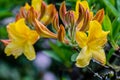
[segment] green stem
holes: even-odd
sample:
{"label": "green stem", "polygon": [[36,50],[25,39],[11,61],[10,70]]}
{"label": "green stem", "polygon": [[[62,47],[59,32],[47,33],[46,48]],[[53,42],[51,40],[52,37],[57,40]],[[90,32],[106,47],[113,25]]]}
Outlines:
{"label": "green stem", "polygon": [[119,46],[118,46],[116,42],[115,44],[115,42],[112,38],[110,42],[111,44],[114,49],[114,50],[118,50]]}

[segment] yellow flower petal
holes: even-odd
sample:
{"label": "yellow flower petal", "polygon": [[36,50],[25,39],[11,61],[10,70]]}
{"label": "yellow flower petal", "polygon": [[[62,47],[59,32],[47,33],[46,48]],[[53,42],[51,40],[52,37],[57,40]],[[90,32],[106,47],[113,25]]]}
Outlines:
{"label": "yellow flower petal", "polygon": [[76,3],[76,8],[75,6],[76,13],[75,14],[75,18],[78,19],[79,13],[79,7],[80,1],[78,0]]}
{"label": "yellow flower petal", "polygon": [[106,32],[102,30],[102,27],[100,23],[95,20],[93,21],[91,21],[90,24],[89,32],[88,39],[89,46],[97,47],[98,46],[103,46],[107,41],[107,36],[109,32],[109,31]]}
{"label": "yellow flower petal", "polygon": [[90,19],[91,21],[93,17],[93,12],[91,10],[89,13],[90,17],[89,15]]}
{"label": "yellow flower petal", "polygon": [[86,46],[87,41],[87,37],[86,33],[79,31],[77,31],[76,34],[76,41],[82,49],[84,46]]}
{"label": "yellow flower petal", "polygon": [[92,54],[87,47],[86,47],[82,48],[82,49],[78,56],[76,60],[76,66],[79,67],[87,67],[85,66],[89,65],[90,59],[92,58]]}
{"label": "yellow flower petal", "polygon": [[36,11],[40,12],[41,10],[41,6],[42,0],[32,0],[32,6]]}
{"label": "yellow flower petal", "polygon": [[[23,18],[21,19],[15,23],[15,29],[16,29],[16,31],[18,34],[25,34],[25,32],[27,32],[30,31],[29,27],[25,24],[25,19]],[[21,29],[23,29],[21,30]],[[27,33],[26,34],[27,34]]]}
{"label": "yellow flower petal", "polygon": [[18,43],[10,42],[12,43],[10,43],[6,46],[5,51],[6,55],[8,56],[12,55],[16,58],[22,54],[23,50],[22,46],[18,45]]}
{"label": "yellow flower petal", "polygon": [[[7,30],[9,37],[11,40],[15,40],[17,35],[16,32],[15,27],[15,23],[11,23],[7,25]],[[19,35],[18,34],[18,36],[19,36]]]}
{"label": "yellow flower petal", "polygon": [[30,9],[30,6],[27,2],[24,7],[27,11]]}
{"label": "yellow flower petal", "polygon": [[77,8],[79,8],[79,4],[81,4],[85,10],[85,12],[88,8],[89,11],[89,6],[87,1],[80,1],[78,0],[76,4],[76,11],[80,10]]}
{"label": "yellow flower petal", "polygon": [[36,58],[35,51],[31,43],[29,42],[25,44],[27,45],[24,46],[24,55],[28,58],[26,59],[33,60]]}
{"label": "yellow flower petal", "polygon": [[92,51],[92,54],[94,55],[92,55],[94,59],[101,63],[101,64],[105,65],[106,63],[106,58],[104,50],[101,48],[100,48],[97,50]]}
{"label": "yellow flower petal", "polygon": [[30,36],[29,37],[29,41],[33,44],[39,39],[39,35],[35,30],[31,30],[29,34]]}
{"label": "yellow flower petal", "polygon": [[[20,40],[26,37],[23,35],[20,34],[24,34],[26,31],[23,26],[25,25],[21,25],[23,24],[21,23],[22,24],[18,23],[22,21],[20,20],[24,20],[22,19],[18,20],[16,23],[14,22],[7,25],[7,30],[9,34],[9,38],[12,40]],[[22,28],[23,27],[23,30],[21,30]],[[17,26],[16,24],[18,22]],[[21,28],[21,29],[20,30],[20,28]],[[20,33],[20,31],[21,31],[21,32]],[[25,32],[24,33],[24,31],[25,31]]]}

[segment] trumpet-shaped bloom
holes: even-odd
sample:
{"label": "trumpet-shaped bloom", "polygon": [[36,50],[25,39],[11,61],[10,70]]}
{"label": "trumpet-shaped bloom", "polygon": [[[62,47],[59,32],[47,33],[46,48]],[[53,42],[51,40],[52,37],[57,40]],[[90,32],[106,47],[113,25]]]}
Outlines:
{"label": "trumpet-shaped bloom", "polygon": [[[55,6],[52,4],[48,5],[47,6],[43,0],[32,0],[32,2],[31,7],[27,2],[26,5],[24,7],[27,12],[27,14],[28,16],[24,18],[29,18],[29,17],[33,19],[34,18],[35,19],[36,18],[37,19],[45,25],[46,25],[50,24],[53,19],[53,18],[57,11],[56,10]],[[31,9],[32,6],[33,9]],[[23,12],[25,12],[24,10]],[[32,17],[31,15],[32,13]],[[20,14],[19,16],[21,16]]]}
{"label": "trumpet-shaped bloom", "polygon": [[76,17],[79,17],[79,7],[80,9],[79,5],[81,5],[84,9],[85,11],[88,10],[90,14],[91,19],[93,17],[93,13],[94,12],[90,11],[89,6],[87,1],[80,1],[78,0],[76,4],[76,9],[75,7],[76,11]]}
{"label": "trumpet-shaped bloom", "polygon": [[[82,15],[84,15],[84,18],[80,20],[82,21],[78,24],[77,29],[79,30],[83,30],[81,31],[85,30],[85,32],[88,28],[89,21],[96,20],[100,23],[102,23],[104,16],[104,9],[99,10],[96,14],[97,15],[93,16],[93,13],[90,9],[87,1],[80,1],[78,0],[76,4],[76,10],[75,15],[76,19],[80,19],[78,18]],[[85,10],[86,14],[82,13],[79,12],[83,12],[84,12]],[[83,8],[83,9],[81,7],[80,6],[84,7]],[[81,9],[83,10],[81,11],[80,11]]]}
{"label": "trumpet-shaped bloom", "polygon": [[93,58],[98,61],[104,65],[105,65],[106,61],[106,59],[105,54],[103,48],[104,45],[107,41],[107,34],[110,32],[106,32],[102,30],[102,27],[100,23],[95,20],[94,21],[90,21],[89,27],[88,36],[87,35],[85,32],[79,31],[76,32],[76,41],[82,49],[81,50],[81,51],[76,59],[77,62],[76,63],[77,66],[80,67],[84,67],[88,65],[91,59],[92,58]]}
{"label": "trumpet-shaped bloom", "polygon": [[8,56],[12,55],[16,57],[14,58],[16,58],[22,54],[23,52],[24,54],[27,58],[27,59],[31,60],[35,59],[36,56],[35,53],[33,46],[34,43],[38,40],[39,36],[35,30],[30,30],[28,26],[25,24],[25,20],[23,18],[21,19],[20,19],[16,22],[10,23],[7,27],[8,35],[9,33],[10,43],[6,46],[5,51],[5,52],[7,55]]}

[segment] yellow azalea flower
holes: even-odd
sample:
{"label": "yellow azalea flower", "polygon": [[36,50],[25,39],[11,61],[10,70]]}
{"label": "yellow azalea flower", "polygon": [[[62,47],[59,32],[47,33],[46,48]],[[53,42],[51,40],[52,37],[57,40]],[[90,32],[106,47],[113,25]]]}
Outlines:
{"label": "yellow azalea flower", "polygon": [[[30,15],[31,12],[33,15],[32,17],[37,19],[45,25],[46,25],[50,24],[53,19],[53,18],[57,11],[56,10],[55,6],[53,4],[47,5],[46,4],[43,0],[32,0],[31,7],[30,4],[29,6],[27,2],[26,5],[23,7],[27,10],[27,14],[28,16],[27,17],[31,16]],[[30,8],[33,7],[33,10]],[[35,14],[36,17],[34,17]],[[35,11],[34,12],[34,10],[35,10]],[[29,13],[28,14],[28,12],[29,12]],[[36,15],[36,13],[37,13],[37,14]]]}
{"label": "yellow azalea flower", "polygon": [[5,51],[6,55],[8,56],[12,55],[16,58],[22,54],[23,53],[27,58],[27,59],[31,60],[35,59],[36,56],[35,53],[33,46],[34,43],[38,40],[39,36],[35,30],[30,30],[30,28],[25,24],[25,20],[22,18],[20,19],[16,22],[10,23],[7,27],[8,35],[9,33],[10,43],[6,46]]}
{"label": "yellow azalea flower", "polygon": [[76,59],[76,66],[80,67],[84,67],[88,65],[91,59],[92,58],[93,58],[98,61],[104,65],[105,65],[106,61],[106,59],[105,54],[103,48],[104,45],[107,41],[107,34],[110,32],[106,32],[102,30],[102,27],[100,23],[95,20],[94,21],[90,21],[89,27],[88,36],[87,35],[85,32],[79,31],[76,32],[76,41],[82,49],[81,50],[81,51]]}
{"label": "yellow azalea flower", "polygon": [[93,16],[93,12],[91,11],[90,10],[89,6],[87,1],[80,1],[78,0],[76,3],[76,9],[75,7],[76,13],[77,18],[79,15],[79,4],[83,7],[85,11],[88,10],[90,14],[90,20]]}
{"label": "yellow azalea flower", "polygon": [[[87,1],[80,1],[78,0],[76,3],[76,9],[75,7],[76,10],[75,15],[76,19],[78,19],[80,14],[80,16],[83,14],[78,13],[81,11],[79,11],[81,7],[78,6],[82,6],[83,7],[83,11],[87,12],[83,15],[85,16],[78,25],[77,28],[79,30],[82,30],[82,32],[84,28],[85,32],[88,28],[88,26],[87,26],[89,23],[89,21],[94,20],[96,20],[100,23],[102,23],[104,16],[104,9],[100,9],[96,14],[97,15],[93,16],[93,13],[90,9]],[[87,14],[86,15],[86,13],[87,13]],[[81,29],[81,28],[82,28],[83,29]]]}

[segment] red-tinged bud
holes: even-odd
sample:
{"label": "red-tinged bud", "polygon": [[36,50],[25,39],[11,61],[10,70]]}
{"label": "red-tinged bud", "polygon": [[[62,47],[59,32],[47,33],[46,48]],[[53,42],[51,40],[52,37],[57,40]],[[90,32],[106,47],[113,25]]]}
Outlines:
{"label": "red-tinged bud", "polygon": [[23,16],[21,17],[26,18],[26,14],[27,12],[25,8],[23,7],[21,7],[19,12],[20,16]]}
{"label": "red-tinged bud", "polygon": [[52,25],[57,32],[59,27],[59,22],[58,13],[54,16],[52,23]]}
{"label": "red-tinged bud", "polygon": [[63,25],[60,25],[58,32],[58,36],[57,36],[59,41],[64,42],[66,31],[65,33],[65,29]]}
{"label": "red-tinged bud", "polygon": [[41,22],[45,25],[47,25],[51,23],[53,19],[53,18],[57,11],[56,10],[55,6],[53,4],[49,4],[51,5],[48,5],[45,13],[40,21]]}
{"label": "red-tinged bud", "polygon": [[80,30],[81,31],[86,31],[88,29],[88,25],[90,20],[90,15],[88,10],[86,10],[84,17],[83,25],[82,26]]}
{"label": "red-tinged bud", "polygon": [[41,7],[40,18],[38,19],[41,19],[44,15],[46,11],[47,7],[46,3],[43,1],[42,2]]}
{"label": "red-tinged bud", "polygon": [[59,10],[60,17],[65,26],[67,26],[66,20],[65,20],[66,8],[65,1],[63,2],[62,3]]}
{"label": "red-tinged bud", "polygon": [[75,21],[74,12],[72,11],[68,11],[65,15],[65,19],[68,26],[73,27],[75,23]]}
{"label": "red-tinged bud", "polygon": [[41,37],[50,38],[57,38],[57,35],[50,31],[49,29],[36,19],[34,21],[34,26],[36,30]]}
{"label": "red-tinged bud", "polygon": [[78,11],[79,11],[78,16],[78,18],[76,22],[76,26],[81,22],[84,16],[85,11],[81,4],[79,4]]}
{"label": "red-tinged bud", "polygon": [[104,9],[100,9],[102,10],[99,10],[93,18],[93,20],[97,20],[98,22],[102,23],[104,18]]}
{"label": "red-tinged bud", "polygon": [[6,46],[12,41],[10,40],[0,40],[0,42],[1,42]]}
{"label": "red-tinged bud", "polygon": [[26,18],[27,11],[26,11],[24,7],[21,7],[19,12],[16,16],[15,21],[16,21],[22,18]]}
{"label": "red-tinged bud", "polygon": [[28,11],[27,14],[26,20],[31,24],[33,24],[34,19],[38,19],[38,14],[34,9],[32,6]]}
{"label": "red-tinged bud", "polygon": [[16,16],[15,21],[17,21],[22,18],[24,17],[20,16],[19,12]]}

